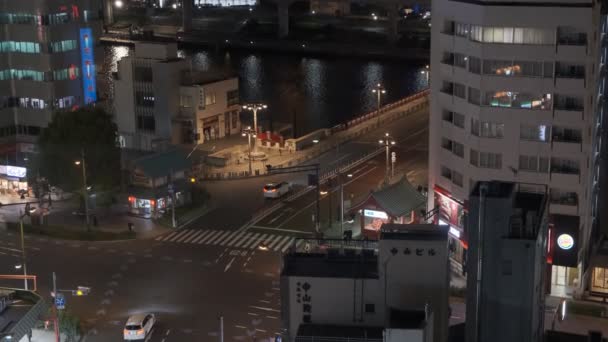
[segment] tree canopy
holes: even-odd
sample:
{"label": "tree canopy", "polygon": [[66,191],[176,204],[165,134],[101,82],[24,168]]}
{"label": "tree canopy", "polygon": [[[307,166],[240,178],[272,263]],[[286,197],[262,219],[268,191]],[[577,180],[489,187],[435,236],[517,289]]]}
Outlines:
{"label": "tree canopy", "polygon": [[99,107],[85,107],[74,111],[56,112],[47,128],[43,130],[39,140],[39,153],[36,162],[37,171],[48,180],[49,184],[58,186],[68,191],[74,190],[82,187],[82,163],[75,165],[76,161],[82,160],[81,153],[84,152],[84,158],[86,163],[87,185],[106,190],[111,189],[120,183],[120,150],[117,143],[117,127],[109,114]]}

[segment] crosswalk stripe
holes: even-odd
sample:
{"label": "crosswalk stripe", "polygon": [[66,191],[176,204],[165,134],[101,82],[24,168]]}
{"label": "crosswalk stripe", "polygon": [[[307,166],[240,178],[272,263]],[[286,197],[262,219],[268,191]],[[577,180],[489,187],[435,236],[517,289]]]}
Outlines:
{"label": "crosswalk stripe", "polygon": [[238,233],[233,231],[222,239],[219,240],[218,243],[221,246],[226,246],[227,242],[233,238],[233,237]]}
{"label": "crosswalk stripe", "polygon": [[205,236],[210,235],[208,234],[214,231],[208,230],[204,230],[202,234],[200,235],[194,240],[190,243],[198,243],[198,241],[202,240]]}
{"label": "crosswalk stripe", "polygon": [[244,234],[237,232],[234,236],[228,243],[228,240],[226,246],[232,246],[238,241],[242,240],[242,239],[244,236]]}
{"label": "crosswalk stripe", "polygon": [[207,236],[200,241],[199,240],[198,244],[202,244],[207,242],[211,239],[212,239],[218,235],[221,231],[211,231],[212,233]]}
{"label": "crosswalk stripe", "polygon": [[286,236],[275,246],[274,250],[277,251],[283,250],[282,249],[282,247],[285,242],[289,241],[290,237],[291,236]]}
{"label": "crosswalk stripe", "polygon": [[268,235],[269,234],[263,234],[252,241],[252,243],[251,243],[246,246],[244,246],[244,248],[253,249],[255,249],[261,242],[265,240]]}
{"label": "crosswalk stripe", "polygon": [[191,243],[189,242],[193,241],[193,239],[198,237],[200,234],[204,232],[205,231],[199,230],[194,234],[189,237],[189,238],[184,241],[184,243]]}
{"label": "crosswalk stripe", "polygon": [[237,248],[241,245],[246,242],[248,243],[250,238],[253,238],[253,233],[251,233],[247,232],[243,237],[244,238],[239,239],[238,242],[234,247]]}
{"label": "crosswalk stripe", "polygon": [[155,240],[158,241],[162,240],[162,239],[165,237],[161,235],[161,236],[156,237]]}
{"label": "crosswalk stripe", "polygon": [[167,241],[169,241],[173,242],[180,238],[184,235],[188,233],[190,231],[188,230],[184,230],[180,232],[179,232],[170,239],[167,239]]}
{"label": "crosswalk stripe", "polygon": [[282,235],[275,235],[274,237],[273,235],[270,243],[268,243],[268,247],[269,249],[273,249],[274,247],[283,237]]}
{"label": "crosswalk stripe", "polygon": [[294,238],[290,238],[287,244],[286,243],[282,250],[280,251],[283,253],[285,253],[286,250],[292,246],[295,239]]}
{"label": "crosswalk stripe", "polygon": [[221,240],[227,235],[231,233],[230,231],[222,231],[222,233],[215,238],[209,241],[208,244],[217,245],[217,243]]}
{"label": "crosswalk stripe", "polygon": [[303,239],[298,239],[296,242],[296,248],[299,248],[303,242]]}
{"label": "crosswalk stripe", "polygon": [[168,234],[163,237],[162,241],[166,241],[171,238],[178,234],[183,233],[180,231],[174,231]]}
{"label": "crosswalk stripe", "polygon": [[182,242],[191,235],[192,235],[197,232],[195,231],[197,230],[190,230],[189,233],[183,236],[178,240],[176,242],[180,243]]}

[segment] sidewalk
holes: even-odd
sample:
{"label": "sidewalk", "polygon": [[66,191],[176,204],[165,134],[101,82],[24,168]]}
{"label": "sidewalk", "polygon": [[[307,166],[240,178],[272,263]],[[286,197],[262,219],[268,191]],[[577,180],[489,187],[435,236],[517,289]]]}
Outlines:
{"label": "sidewalk", "polygon": [[[32,337],[29,341],[32,342],[55,342],[55,335],[54,330],[34,329],[32,329]],[[24,336],[19,342],[28,342],[28,337]],[[66,337],[62,334],[60,337],[60,341],[66,341]]]}
{"label": "sidewalk", "polygon": [[[348,127],[323,138],[317,143],[305,149],[296,151],[289,151],[283,148],[269,147],[258,144],[257,149],[267,154],[267,159],[262,161],[252,161],[252,172],[253,176],[262,175],[266,172],[266,164],[275,167],[287,167],[301,164],[341,145],[379,127],[388,125],[399,118],[416,113],[428,106],[428,97],[424,95],[416,95],[412,97],[406,98],[381,108],[379,118],[375,111],[362,116],[349,122]],[[226,166],[220,167],[206,166],[205,177],[211,179],[224,179],[248,177],[249,167],[249,161],[243,158],[248,154],[247,138],[232,136],[227,138],[207,142],[198,147],[203,151],[211,152],[214,157],[226,158]]]}

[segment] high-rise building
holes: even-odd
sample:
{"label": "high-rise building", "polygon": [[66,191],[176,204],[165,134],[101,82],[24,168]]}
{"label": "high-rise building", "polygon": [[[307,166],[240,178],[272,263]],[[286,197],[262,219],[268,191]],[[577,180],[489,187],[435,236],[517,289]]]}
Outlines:
{"label": "high-rise building", "polygon": [[[101,2],[97,0],[1,0],[0,8],[0,156],[8,165],[22,167],[28,153],[33,152],[36,140],[42,129],[48,125],[54,111],[72,109],[97,100],[96,71],[96,57],[103,51],[96,47],[102,26],[100,16]],[[11,176],[7,166],[7,178],[0,181],[2,188],[14,187],[21,177]],[[20,176],[26,174],[20,171]]]}
{"label": "high-rise building", "polygon": [[494,182],[479,182],[474,188],[469,199],[469,217],[467,225],[469,240],[469,256],[467,285],[466,342],[491,341],[513,341],[530,342],[541,341],[544,333],[544,317],[545,285],[548,225],[546,186],[534,186],[496,181]]}
{"label": "high-rise building", "polygon": [[31,0],[17,1],[3,0],[0,4],[0,27],[3,33],[0,43],[1,64],[0,73],[1,100],[0,135],[3,140],[12,142],[31,141],[50,120],[52,111],[77,107],[97,100],[95,65],[96,44],[101,31],[100,4],[97,0],[79,0],[70,2],[55,0]]}
{"label": "high-rise building", "polygon": [[[549,186],[549,210],[554,238],[567,233],[574,240],[566,255],[549,260],[551,292],[562,295],[575,294],[583,285],[587,267],[583,260],[589,247],[590,227],[588,215],[590,196],[588,189],[591,157],[591,127],[594,121],[594,90],[595,40],[591,0],[570,0],[550,2],[535,0],[505,2],[480,0],[437,0],[432,2],[431,88],[429,162],[430,208],[439,207],[439,219],[450,225],[453,258],[462,263],[466,262],[467,234],[465,227],[468,195],[477,181],[494,180],[541,184]],[[559,243],[552,239],[550,246]]]}

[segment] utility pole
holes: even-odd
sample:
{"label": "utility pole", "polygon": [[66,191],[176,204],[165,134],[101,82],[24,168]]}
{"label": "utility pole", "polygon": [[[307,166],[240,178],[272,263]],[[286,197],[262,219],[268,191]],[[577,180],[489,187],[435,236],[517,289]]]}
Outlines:
{"label": "utility pole", "polygon": [[223,315],[220,315],[219,319],[220,325],[220,342],[224,342],[224,328]]}
{"label": "utility pole", "polygon": [[380,111],[381,99],[381,95],[385,94],[386,92],[386,90],[379,82],[376,87],[373,90],[372,88],[372,93],[377,94],[377,114],[378,118],[377,122],[379,128],[380,125]]}
{"label": "utility pole", "polygon": [[393,141],[389,133],[385,133],[384,139],[379,140],[379,144],[385,147],[386,153],[386,160],[385,179],[385,183],[388,184],[390,168],[389,164],[390,146],[396,145],[394,139]]}
{"label": "utility pole", "polygon": [[24,279],[24,288],[27,292],[28,288],[27,269],[26,262],[26,253],[24,243],[24,237],[23,218],[24,216],[30,214],[28,213],[24,213],[20,214],[20,230],[21,238],[22,260],[22,264],[23,272],[24,276],[26,276]]}
{"label": "utility pole", "polygon": [[175,191],[173,182],[172,177],[173,179],[173,169],[170,169],[170,173],[168,177],[169,182],[168,187],[168,189],[171,195],[172,201],[172,228],[176,228],[177,226],[175,214],[175,203],[176,199],[175,196]]}
{"label": "utility pole", "polygon": [[54,322],[55,340],[56,342],[60,342],[59,326],[57,309],[55,301],[55,297],[56,298],[58,293],[57,291],[56,280],[56,276],[55,272],[52,273],[53,295],[53,318]]}
{"label": "utility pole", "polygon": [[86,176],[86,165],[84,148],[81,148],[81,160],[74,163],[77,165],[82,164],[83,189],[83,194],[85,209],[85,217],[87,230],[89,233],[90,229],[89,210],[88,203],[89,198],[88,194]]}

